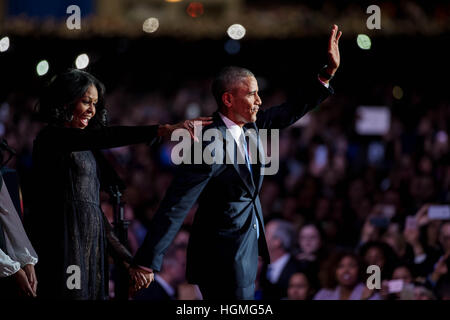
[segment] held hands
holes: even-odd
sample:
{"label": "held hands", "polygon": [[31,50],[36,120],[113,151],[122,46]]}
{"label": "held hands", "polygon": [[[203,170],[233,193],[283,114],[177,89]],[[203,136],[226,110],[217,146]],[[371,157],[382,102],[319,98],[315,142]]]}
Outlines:
{"label": "held hands", "polygon": [[190,120],[186,120],[173,125],[160,125],[158,129],[158,136],[169,137],[175,129],[187,129],[189,133],[194,140],[194,141],[198,142],[198,138],[194,135],[194,128],[197,126],[206,126],[212,123],[212,117],[198,117],[198,118]]}
{"label": "held hands", "polygon": [[128,268],[131,281],[130,288],[131,294],[133,295],[138,291],[144,288],[148,288],[148,287],[154,279],[154,274],[152,269],[145,268],[140,266],[133,266],[133,267]]}

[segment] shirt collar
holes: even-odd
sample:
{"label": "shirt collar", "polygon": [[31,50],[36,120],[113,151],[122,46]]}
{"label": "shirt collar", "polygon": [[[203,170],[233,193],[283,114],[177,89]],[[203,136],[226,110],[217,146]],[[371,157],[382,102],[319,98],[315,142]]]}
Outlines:
{"label": "shirt collar", "polygon": [[157,274],[155,276],[155,281],[157,281],[163,288],[170,297],[174,297],[175,293],[175,289],[165,281],[162,277]]}
{"label": "shirt collar", "polygon": [[288,262],[291,256],[288,252],[274,262],[269,265],[269,267],[271,270],[271,282],[273,283],[277,282],[281,274],[281,273]]}
{"label": "shirt collar", "polygon": [[220,112],[218,112],[218,113],[222,119],[226,126],[228,130],[230,130],[231,133],[235,141],[239,144],[240,144],[240,139],[239,141],[240,136],[242,133],[243,132],[241,127],[224,115]]}

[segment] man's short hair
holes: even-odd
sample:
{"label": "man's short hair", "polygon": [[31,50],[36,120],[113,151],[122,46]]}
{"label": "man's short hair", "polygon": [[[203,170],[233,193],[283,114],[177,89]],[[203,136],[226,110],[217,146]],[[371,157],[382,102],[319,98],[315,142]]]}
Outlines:
{"label": "man's short hair", "polygon": [[248,77],[254,77],[254,74],[249,70],[241,67],[233,66],[227,66],[220,71],[215,78],[212,84],[212,93],[218,105],[219,109],[223,106],[222,99],[222,95],[226,92],[231,90],[234,86],[237,83],[241,80]]}
{"label": "man's short hair", "polygon": [[294,246],[295,230],[294,226],[288,221],[281,219],[274,219],[270,221],[270,223],[274,223],[276,227],[273,235],[280,240],[281,244],[282,244],[283,248],[286,252],[290,252]]}

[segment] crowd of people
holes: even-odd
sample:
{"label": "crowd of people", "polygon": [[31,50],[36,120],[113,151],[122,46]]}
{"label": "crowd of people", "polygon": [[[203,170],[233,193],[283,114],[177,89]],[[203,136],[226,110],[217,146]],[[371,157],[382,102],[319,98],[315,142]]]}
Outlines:
{"label": "crowd of people", "polygon": [[[450,172],[448,131],[450,108],[444,100],[434,99],[426,108],[420,108],[427,97],[419,92],[403,104],[410,104],[415,112],[407,119],[393,113],[388,133],[377,136],[362,136],[357,134],[347,112],[356,106],[349,107],[350,93],[343,91],[327,101],[296,124],[280,133],[280,169],[276,175],[266,176],[260,196],[266,225],[266,237],[272,263],[268,265],[259,264],[255,298],[304,300],[311,299],[450,299],[450,220],[429,219],[429,206],[449,203]],[[128,234],[130,251],[134,255],[144,238],[146,229],[173,176],[174,166],[170,161],[170,152],[175,142],[165,141],[156,147],[149,148],[144,144],[111,149],[103,152],[125,182],[125,217],[131,221]],[[138,125],[174,122],[186,118],[209,115],[217,108],[210,91],[210,78],[186,83],[169,95],[155,89],[146,94],[135,95],[119,87],[106,95],[110,123],[118,125]],[[18,153],[7,165],[18,170],[23,193],[25,221],[27,216],[33,141],[42,124],[34,120],[35,97],[22,92],[12,92],[0,106],[0,133]],[[162,269],[151,286],[137,294],[136,299],[200,299],[201,295],[197,288],[186,283],[184,278],[185,252],[195,206],[186,219],[183,227],[167,254]],[[380,287],[372,290],[366,284],[369,265],[377,265],[381,271]],[[283,89],[271,88],[266,95],[262,90],[263,105],[269,106],[281,101],[285,95]],[[113,222],[112,207],[107,194],[101,194],[102,207],[109,220]],[[392,102],[390,87],[377,84],[385,93],[385,104]],[[111,296],[114,284],[112,279],[110,284]]]}

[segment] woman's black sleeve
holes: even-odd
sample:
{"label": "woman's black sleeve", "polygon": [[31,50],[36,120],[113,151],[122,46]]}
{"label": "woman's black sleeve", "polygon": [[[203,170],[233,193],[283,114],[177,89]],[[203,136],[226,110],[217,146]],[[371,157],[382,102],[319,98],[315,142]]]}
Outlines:
{"label": "woman's black sleeve", "polygon": [[112,256],[114,260],[123,262],[124,261],[131,264],[133,256],[126,247],[122,244],[114,233],[113,228],[109,222],[106,218],[104,214],[103,215],[104,222],[106,237],[107,237],[108,245],[107,244],[108,253]]}
{"label": "woman's black sleeve", "polygon": [[152,143],[157,139],[158,125],[150,126],[114,126],[97,129],[81,129],[75,128],[53,127],[50,126],[41,131],[36,139],[46,146],[53,149],[70,152],[111,148],[141,143]]}

